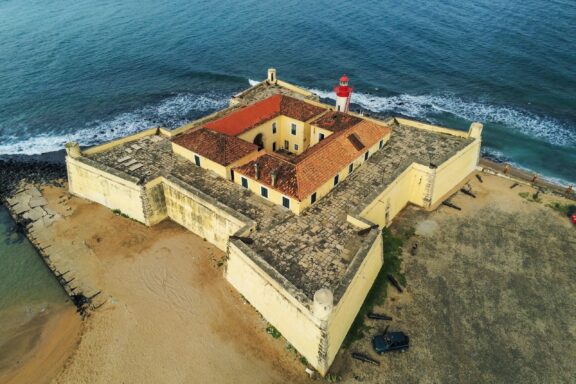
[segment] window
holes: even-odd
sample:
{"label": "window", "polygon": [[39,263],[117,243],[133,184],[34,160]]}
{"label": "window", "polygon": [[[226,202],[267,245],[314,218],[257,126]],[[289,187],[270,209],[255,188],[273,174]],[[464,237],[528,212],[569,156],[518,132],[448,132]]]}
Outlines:
{"label": "window", "polygon": [[382,139],[379,144],[379,148],[381,149],[383,147],[384,143],[384,142]]}
{"label": "window", "polygon": [[367,151],[364,155],[364,160],[368,160],[369,155],[369,151]]}
{"label": "window", "polygon": [[276,122],[273,122],[272,125],[272,133],[275,134],[276,134],[277,130]]}
{"label": "window", "polygon": [[316,201],[317,195],[315,191],[311,196],[311,204],[314,204]]}
{"label": "window", "polygon": [[334,178],[334,186],[336,186],[339,182],[339,175],[336,175]]}
{"label": "window", "polygon": [[241,183],[242,187],[247,188],[248,188],[248,181],[245,177],[241,177]]}
{"label": "window", "polygon": [[272,150],[275,151],[276,151],[276,143],[275,141],[272,145]]}
{"label": "window", "polygon": [[292,123],[291,126],[291,133],[292,135],[296,135],[297,127],[295,123]]}
{"label": "window", "polygon": [[299,147],[298,144],[294,144],[294,150],[297,151]]}
{"label": "window", "polygon": [[352,174],[352,172],[354,168],[354,163],[351,163],[348,168],[349,175],[351,172]]}
{"label": "window", "polygon": [[322,133],[319,133],[319,141],[322,141],[325,137],[326,136]]}
{"label": "window", "polygon": [[290,199],[284,196],[282,198],[282,205],[286,208],[290,208]]}
{"label": "window", "polygon": [[265,198],[268,198],[268,189],[265,187],[261,187],[261,196]]}
{"label": "window", "polygon": [[200,166],[200,157],[198,155],[194,155],[194,161],[196,166]]}

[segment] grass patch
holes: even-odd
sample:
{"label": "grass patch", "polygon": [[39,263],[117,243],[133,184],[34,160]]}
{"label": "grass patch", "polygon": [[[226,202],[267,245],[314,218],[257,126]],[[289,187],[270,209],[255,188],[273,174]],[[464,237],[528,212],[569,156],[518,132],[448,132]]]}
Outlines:
{"label": "grass patch", "polygon": [[342,380],[342,377],[338,375],[334,374],[328,374],[325,378],[326,381],[330,383],[334,383],[339,382]]}
{"label": "grass patch", "polygon": [[576,205],[572,204],[563,204],[556,202],[552,203],[547,204],[547,206],[560,213],[567,216],[567,217],[571,217],[574,214],[576,214]]}
{"label": "grass patch", "polygon": [[277,339],[281,337],[282,336],[280,332],[273,326],[270,324],[269,323],[266,329],[266,332],[271,335],[274,339]]}
{"label": "grass patch", "polygon": [[367,295],[365,300],[352,324],[342,345],[347,348],[355,341],[361,339],[369,328],[364,321],[368,312],[370,312],[374,306],[384,304],[387,294],[388,281],[387,274],[393,274],[401,285],[406,286],[406,278],[404,274],[400,272],[402,260],[402,251],[404,243],[407,240],[414,234],[414,229],[410,228],[398,236],[394,235],[389,228],[382,229],[384,264],[377,276],[373,285]]}
{"label": "grass patch", "polygon": [[540,203],[542,201],[539,197],[539,192],[534,193],[530,195],[530,193],[528,192],[519,192],[518,195],[523,198],[529,201],[534,202]]}
{"label": "grass patch", "polygon": [[119,209],[115,209],[111,211],[116,215],[126,218],[130,218],[129,219],[131,218],[120,210]]}

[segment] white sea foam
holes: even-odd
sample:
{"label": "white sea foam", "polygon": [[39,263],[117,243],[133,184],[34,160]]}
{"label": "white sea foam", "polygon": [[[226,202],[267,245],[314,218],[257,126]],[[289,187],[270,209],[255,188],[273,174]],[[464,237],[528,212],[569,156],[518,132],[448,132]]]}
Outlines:
{"label": "white sea foam", "polygon": [[227,106],[228,97],[224,95],[208,94],[204,95],[178,94],[164,100],[158,104],[147,106],[137,110],[120,114],[109,120],[89,122],[84,128],[70,134],[47,133],[41,134],[22,140],[15,137],[3,138],[0,148],[0,154],[39,154],[63,149],[66,142],[76,141],[85,146],[94,145],[128,135],[156,126],[162,126],[170,128],[176,127],[190,120],[189,116],[195,113],[199,113],[223,108]]}
{"label": "white sea foam", "polygon": [[248,81],[251,87],[259,84],[260,82],[261,81],[257,81],[252,79],[248,79]]}
{"label": "white sea foam", "polygon": [[[498,123],[522,133],[528,136],[535,137],[557,146],[569,146],[576,145],[576,127],[567,125],[556,119],[509,107],[492,105],[475,102],[467,101],[457,97],[436,95],[402,95],[385,97],[353,92],[352,102],[368,110],[379,113],[393,112],[408,116],[425,119],[433,119],[441,114],[448,114],[472,121],[479,121],[485,123]],[[334,99],[334,93],[316,89],[309,89],[323,98]]]}

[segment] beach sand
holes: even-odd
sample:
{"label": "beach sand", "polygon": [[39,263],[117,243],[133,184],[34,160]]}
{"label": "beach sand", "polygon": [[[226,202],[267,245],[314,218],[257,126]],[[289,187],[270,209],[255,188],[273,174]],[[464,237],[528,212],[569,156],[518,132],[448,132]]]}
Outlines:
{"label": "beach sand", "polygon": [[[80,318],[72,305],[63,305],[53,304],[31,316],[27,322],[12,325],[5,321],[0,321],[4,326],[0,333],[0,375],[0,383],[7,384],[21,384],[28,383],[41,384],[50,383],[61,370],[66,361],[70,358],[76,349],[82,325]],[[28,308],[22,308],[18,307],[3,311],[0,317],[15,319],[20,319],[19,314],[28,312]],[[14,310],[18,315],[13,315]]]}
{"label": "beach sand", "polygon": [[102,290],[106,303],[85,320],[81,340],[76,351],[54,382],[62,384],[138,383],[297,383],[308,379],[303,366],[293,352],[286,351],[286,340],[273,338],[265,332],[266,322],[223,278],[223,252],[176,224],[166,221],[152,228],[113,214],[108,208],[70,196],[62,189],[47,186],[43,191],[52,209],[66,215],[45,229],[55,241],[83,244],[85,249],[66,262],[74,274],[90,280],[90,285]]}

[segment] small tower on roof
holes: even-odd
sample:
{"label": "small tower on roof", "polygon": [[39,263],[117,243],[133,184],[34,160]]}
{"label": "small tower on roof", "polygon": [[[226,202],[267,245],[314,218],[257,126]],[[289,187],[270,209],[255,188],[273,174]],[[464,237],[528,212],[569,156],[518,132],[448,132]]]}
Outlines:
{"label": "small tower on roof", "polygon": [[336,110],[343,112],[348,112],[353,88],[348,85],[349,80],[347,76],[343,75],[340,79],[339,85],[335,86],[334,90],[336,93]]}

